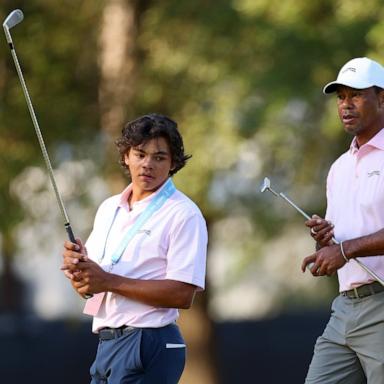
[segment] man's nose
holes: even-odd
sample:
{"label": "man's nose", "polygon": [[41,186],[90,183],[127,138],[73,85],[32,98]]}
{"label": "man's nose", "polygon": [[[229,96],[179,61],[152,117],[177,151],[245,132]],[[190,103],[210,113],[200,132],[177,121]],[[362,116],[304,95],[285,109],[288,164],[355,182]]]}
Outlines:
{"label": "man's nose", "polygon": [[144,158],[143,165],[144,167],[148,168],[152,168],[153,164],[153,158],[152,160],[151,156],[147,156]]}
{"label": "man's nose", "polygon": [[341,102],[341,104],[342,108],[349,109],[353,106],[353,99],[350,97],[345,97]]}

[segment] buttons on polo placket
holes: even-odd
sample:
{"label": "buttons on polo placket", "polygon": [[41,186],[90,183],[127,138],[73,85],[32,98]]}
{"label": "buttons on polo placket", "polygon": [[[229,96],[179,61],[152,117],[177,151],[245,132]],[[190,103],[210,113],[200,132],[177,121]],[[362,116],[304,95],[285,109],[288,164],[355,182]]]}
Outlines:
{"label": "buttons on polo placket", "polygon": [[356,156],[354,168],[354,174],[356,179],[360,178],[359,177],[359,158],[357,154]]}

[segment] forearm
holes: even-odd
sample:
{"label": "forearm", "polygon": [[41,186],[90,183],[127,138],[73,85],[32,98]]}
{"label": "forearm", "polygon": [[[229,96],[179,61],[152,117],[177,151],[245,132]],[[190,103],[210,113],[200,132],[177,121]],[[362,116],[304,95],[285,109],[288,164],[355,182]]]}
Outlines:
{"label": "forearm", "polygon": [[133,300],[152,306],[166,308],[175,308],[186,309],[191,306],[195,293],[196,287],[190,284],[185,283],[173,280],[146,280],[132,279],[121,276],[120,275],[110,274],[107,282],[106,283],[106,291],[121,295]]}
{"label": "forearm", "polygon": [[375,233],[357,238],[343,241],[343,247],[346,255],[348,259],[359,257],[372,256],[380,255],[384,255],[384,228]]}

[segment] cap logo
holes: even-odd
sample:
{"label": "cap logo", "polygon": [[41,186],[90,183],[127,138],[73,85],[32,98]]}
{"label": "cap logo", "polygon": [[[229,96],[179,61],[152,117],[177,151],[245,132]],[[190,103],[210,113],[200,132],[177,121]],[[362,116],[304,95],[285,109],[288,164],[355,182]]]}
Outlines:
{"label": "cap logo", "polygon": [[341,72],[344,73],[348,71],[356,72],[356,68],[352,67],[349,67],[345,69]]}

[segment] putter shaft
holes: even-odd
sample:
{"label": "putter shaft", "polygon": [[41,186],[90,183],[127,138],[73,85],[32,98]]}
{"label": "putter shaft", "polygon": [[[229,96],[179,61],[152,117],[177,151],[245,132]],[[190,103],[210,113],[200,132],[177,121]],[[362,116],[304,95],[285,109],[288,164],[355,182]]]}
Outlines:
{"label": "putter shaft", "polygon": [[[284,194],[280,192],[279,194],[270,187],[270,182],[268,178],[264,178],[264,183],[265,187],[263,187],[261,191],[268,190],[273,194],[280,197],[299,212],[299,213],[307,219],[311,219],[311,217]],[[384,286],[384,280],[379,277],[378,275],[362,262],[357,258],[352,259],[370,275],[383,286]],[[339,240],[338,242],[333,236],[332,241],[335,244],[339,244]]]}
{"label": "putter shaft", "polygon": [[283,193],[279,193],[279,197],[280,196],[293,207],[307,219],[311,219],[311,217],[299,207],[291,200],[284,194]]}

